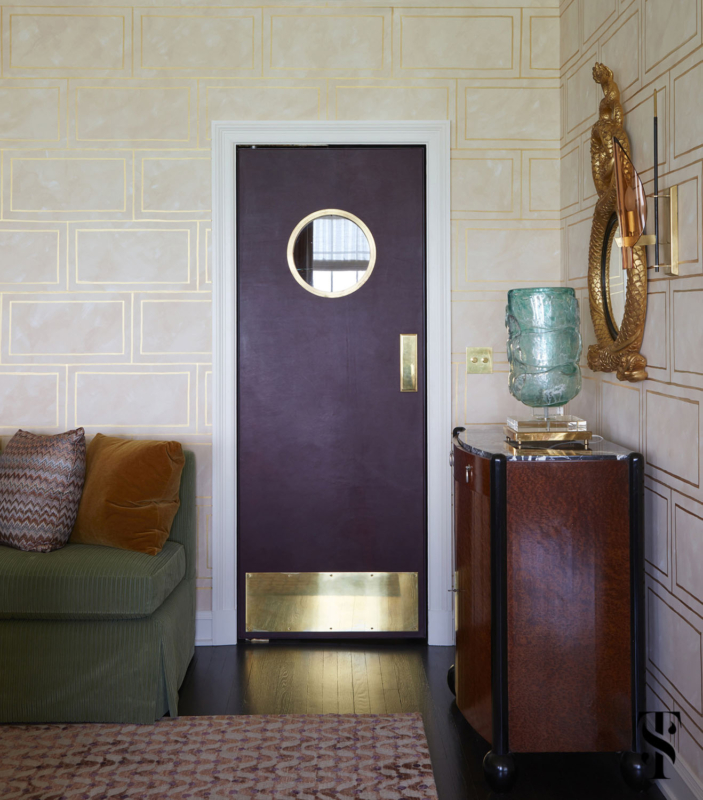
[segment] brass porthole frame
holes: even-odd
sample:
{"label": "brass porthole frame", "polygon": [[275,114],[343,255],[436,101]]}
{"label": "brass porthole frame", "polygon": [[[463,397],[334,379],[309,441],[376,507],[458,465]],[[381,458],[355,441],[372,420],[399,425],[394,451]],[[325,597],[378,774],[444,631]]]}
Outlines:
{"label": "brass porthole frame", "polygon": [[[353,214],[339,209],[323,209],[312,213],[303,218],[294,228],[288,241],[287,252],[288,266],[296,282],[309,292],[320,297],[335,298],[347,296],[359,290],[369,279],[373,271],[376,261],[376,243],[368,227],[363,221]],[[321,217],[330,215],[342,217],[351,220],[360,228],[366,237],[369,244],[369,265],[360,281],[353,286],[343,290],[330,292],[317,289],[306,282],[300,275],[294,262],[294,247],[299,233],[313,220]]]}

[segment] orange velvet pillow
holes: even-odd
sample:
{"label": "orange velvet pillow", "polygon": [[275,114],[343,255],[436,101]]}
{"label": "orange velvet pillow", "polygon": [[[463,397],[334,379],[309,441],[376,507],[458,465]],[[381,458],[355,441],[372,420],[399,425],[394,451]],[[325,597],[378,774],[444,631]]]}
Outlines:
{"label": "orange velvet pillow", "polygon": [[86,477],[77,517],[70,539],[72,543],[103,545],[157,555],[168,538],[173,520],[180,504],[179,495],[180,479],[185,460],[180,443],[172,441],[149,441],[124,439],[97,434],[87,447],[86,458]]}

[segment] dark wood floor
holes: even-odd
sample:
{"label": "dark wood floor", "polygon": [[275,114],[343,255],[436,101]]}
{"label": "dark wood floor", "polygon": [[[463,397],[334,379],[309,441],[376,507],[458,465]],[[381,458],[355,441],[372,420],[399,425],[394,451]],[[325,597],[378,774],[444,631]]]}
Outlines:
{"label": "dark wood floor", "polygon": [[[198,648],[181,690],[179,708],[181,715],[367,713],[422,712],[440,800],[485,800],[494,796],[485,785],[480,763],[489,745],[474,733],[457,709],[446,683],[447,668],[453,663],[453,648],[401,643],[294,643],[244,644],[234,647]],[[636,797],[620,779],[617,756],[608,754],[517,755],[518,781],[510,796],[512,800],[618,800]],[[654,788],[642,796],[652,800],[664,800],[660,792]]]}

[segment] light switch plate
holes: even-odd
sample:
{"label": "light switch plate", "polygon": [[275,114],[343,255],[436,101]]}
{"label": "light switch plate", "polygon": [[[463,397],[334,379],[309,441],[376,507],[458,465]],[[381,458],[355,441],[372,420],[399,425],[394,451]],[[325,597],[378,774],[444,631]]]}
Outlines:
{"label": "light switch plate", "polygon": [[484,374],[493,372],[493,355],[492,348],[488,347],[466,347],[466,372],[469,374]]}

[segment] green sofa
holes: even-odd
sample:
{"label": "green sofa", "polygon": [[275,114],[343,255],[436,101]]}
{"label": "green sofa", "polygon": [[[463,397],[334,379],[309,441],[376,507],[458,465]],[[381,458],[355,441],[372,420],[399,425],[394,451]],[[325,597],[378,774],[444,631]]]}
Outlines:
{"label": "green sofa", "polygon": [[153,722],[169,712],[172,717],[178,714],[178,690],[194,652],[196,541],[195,468],[193,453],[186,451],[180,489],[180,506],[164,549],[156,556],[96,545],[70,544],[52,553],[31,553],[0,546],[0,722]]}

